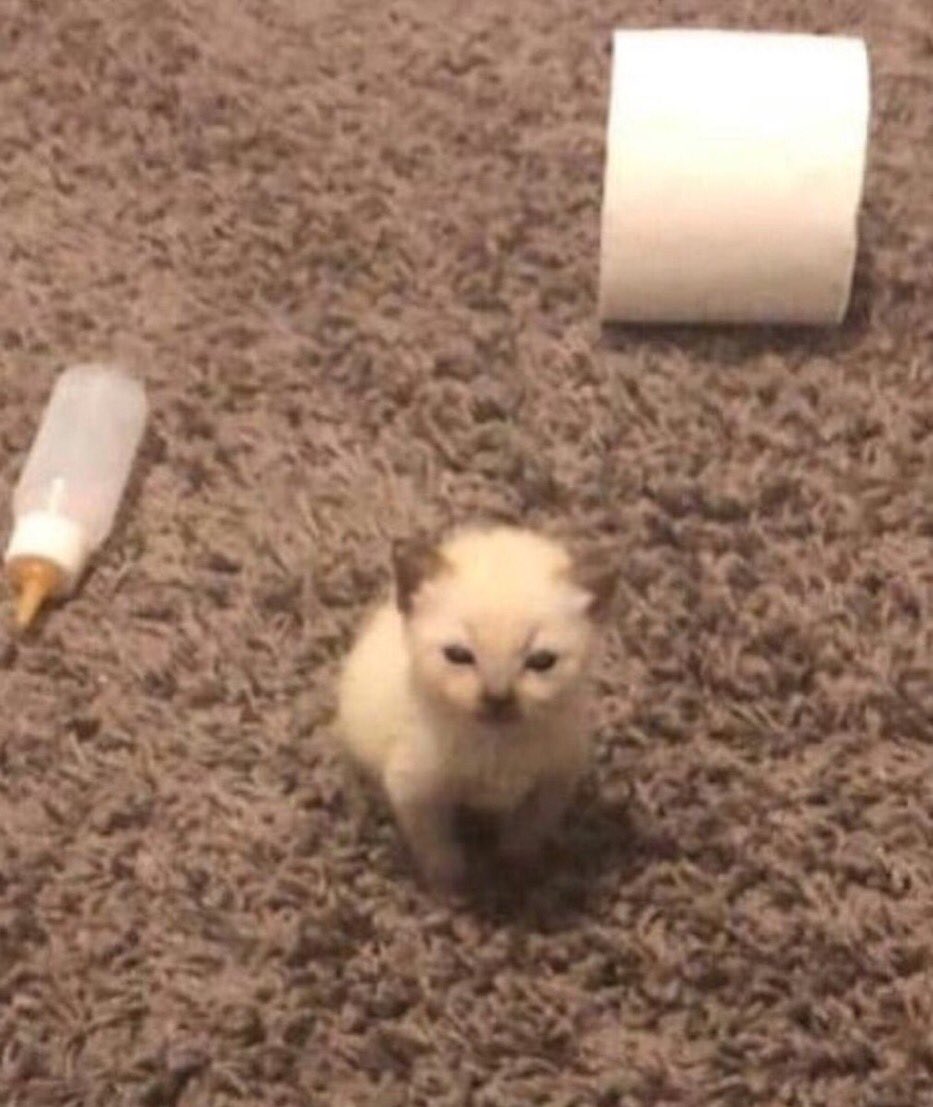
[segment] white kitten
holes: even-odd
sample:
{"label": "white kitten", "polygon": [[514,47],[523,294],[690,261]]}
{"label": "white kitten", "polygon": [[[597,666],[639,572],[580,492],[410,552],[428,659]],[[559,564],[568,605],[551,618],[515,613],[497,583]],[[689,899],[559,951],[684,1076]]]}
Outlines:
{"label": "white kitten", "polygon": [[402,831],[430,881],[456,885],[464,875],[464,857],[454,831],[454,815],[462,808],[498,815],[503,853],[517,860],[530,855],[558,825],[586,763],[588,748],[584,676],[597,639],[596,624],[611,600],[618,571],[610,563],[584,568],[555,542],[521,528],[499,527],[460,532],[435,549],[407,546],[395,548],[395,598],[379,608],[363,630],[346,663],[340,683],[338,727],[343,742],[355,762],[384,787]]}

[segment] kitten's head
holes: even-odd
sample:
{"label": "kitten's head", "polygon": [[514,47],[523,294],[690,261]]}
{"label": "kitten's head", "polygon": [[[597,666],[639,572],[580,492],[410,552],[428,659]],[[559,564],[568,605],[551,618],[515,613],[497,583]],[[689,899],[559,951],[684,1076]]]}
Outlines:
{"label": "kitten's head", "polygon": [[560,545],[535,533],[507,526],[459,533],[439,547],[400,545],[394,551],[397,602],[405,619],[415,679],[420,690],[439,705],[465,717],[505,725],[534,717],[564,702],[579,684],[592,650],[599,619],[610,605],[618,572],[611,562],[575,563]]}

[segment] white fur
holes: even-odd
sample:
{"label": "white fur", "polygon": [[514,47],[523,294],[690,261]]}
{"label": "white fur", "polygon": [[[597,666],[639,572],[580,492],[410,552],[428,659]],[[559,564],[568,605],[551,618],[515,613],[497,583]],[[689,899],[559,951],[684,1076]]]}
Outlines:
{"label": "white fur", "polygon": [[[561,545],[518,528],[501,527],[457,534],[440,547],[441,568],[416,591],[409,617],[402,616],[394,600],[385,602],[366,623],[342,671],[339,690],[338,730],[343,743],[356,762],[385,787],[404,826],[407,810],[460,804],[507,814],[514,811],[541,782],[556,782],[569,792],[584,766],[588,747],[583,677],[593,649],[596,631],[587,613],[588,596],[573,579],[571,559]],[[490,722],[481,716],[484,692],[514,694],[518,718],[507,722]],[[524,665],[529,652],[550,649],[560,658],[551,670],[537,674]],[[476,659],[473,665],[453,665],[443,653],[450,643],[469,649]],[[412,842],[420,853],[428,843]]]}

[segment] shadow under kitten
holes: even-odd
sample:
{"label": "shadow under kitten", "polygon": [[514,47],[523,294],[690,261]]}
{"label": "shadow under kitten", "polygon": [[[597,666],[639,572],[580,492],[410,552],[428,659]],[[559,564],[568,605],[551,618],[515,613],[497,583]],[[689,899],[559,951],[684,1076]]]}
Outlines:
{"label": "shadow under kitten", "polygon": [[465,908],[500,922],[509,922],[533,930],[556,931],[572,924],[602,895],[621,884],[634,880],[644,869],[659,860],[677,855],[676,843],[653,832],[633,797],[606,796],[592,783],[583,788],[568,813],[560,834],[545,845],[534,861],[522,866],[503,863],[496,853],[496,830],[468,816],[465,829],[471,862],[471,879],[462,902]]}
{"label": "shadow under kitten", "polygon": [[453,898],[423,886],[415,861],[396,832],[386,799],[362,777],[354,776],[350,788],[354,796],[347,808],[360,836],[369,838],[382,823],[393,827],[392,878],[421,886],[426,896],[455,904],[457,908],[500,923],[508,923],[532,930],[556,931],[572,925],[608,887],[630,882],[652,863],[677,856],[676,842],[655,832],[633,796],[607,795],[592,778],[584,782],[567,815],[559,834],[545,845],[533,861],[522,864],[504,860],[499,851],[502,827],[498,817],[464,807],[457,810],[455,824],[458,839],[465,849],[468,863],[468,880]]}

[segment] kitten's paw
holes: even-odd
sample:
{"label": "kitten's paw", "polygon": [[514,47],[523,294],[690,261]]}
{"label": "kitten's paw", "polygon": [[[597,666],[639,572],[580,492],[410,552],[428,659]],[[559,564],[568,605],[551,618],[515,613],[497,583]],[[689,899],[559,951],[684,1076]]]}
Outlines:
{"label": "kitten's paw", "polygon": [[447,893],[457,893],[463,890],[467,881],[467,866],[464,856],[458,851],[449,851],[437,852],[433,851],[429,854],[422,853],[417,859],[421,873],[425,881],[432,889]]}
{"label": "kitten's paw", "polygon": [[540,856],[546,844],[546,839],[543,835],[529,833],[514,835],[499,843],[499,854],[506,863],[519,867],[524,867],[533,864]]}

